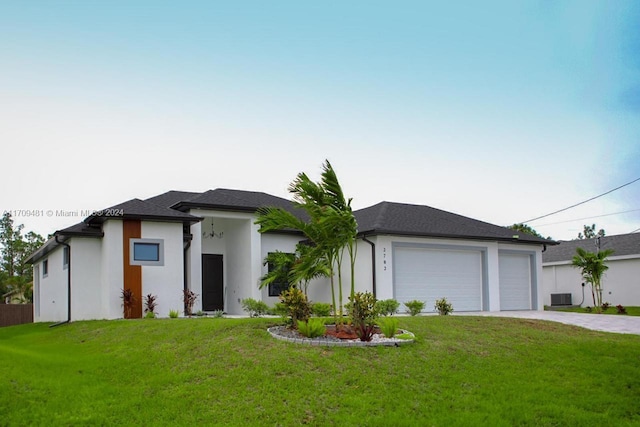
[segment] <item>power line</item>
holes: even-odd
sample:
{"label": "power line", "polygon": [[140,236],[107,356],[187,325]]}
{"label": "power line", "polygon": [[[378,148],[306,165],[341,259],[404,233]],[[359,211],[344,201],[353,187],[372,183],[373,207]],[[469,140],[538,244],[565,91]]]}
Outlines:
{"label": "power line", "polygon": [[637,229],[630,232],[632,233],[629,234],[634,233],[640,231],[640,228]]}
{"label": "power line", "polygon": [[551,223],[536,225],[536,228],[553,225],[567,223],[589,219],[597,218],[616,215],[633,212],[640,211],[640,209],[632,209],[634,210],[630,210],[613,213],[605,214],[594,216],[579,218],[570,220],[562,221]]}
{"label": "power line", "polygon": [[565,211],[583,204],[601,197],[638,181],[640,181],[640,177],[636,179],[606,192],[591,198],[570,206],[553,212],[548,214],[544,215],[531,219],[521,222],[524,224],[531,222]]}

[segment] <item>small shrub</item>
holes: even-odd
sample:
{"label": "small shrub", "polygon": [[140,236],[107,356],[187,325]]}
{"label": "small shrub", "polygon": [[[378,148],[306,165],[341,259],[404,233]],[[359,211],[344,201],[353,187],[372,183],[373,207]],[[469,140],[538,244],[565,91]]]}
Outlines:
{"label": "small shrub", "polygon": [[147,311],[144,317],[148,319],[152,319],[156,317],[154,312],[152,311]]}
{"label": "small shrub", "polygon": [[377,323],[380,328],[381,332],[388,338],[393,338],[398,330],[398,322],[399,324],[398,318],[390,317],[379,318]]}
{"label": "small shrub", "polygon": [[603,311],[605,311],[610,307],[610,303],[609,302],[605,302],[601,304],[603,305],[601,306]]}
{"label": "small shrub", "polygon": [[145,308],[144,312],[147,313],[152,312],[150,313],[155,313],[155,311],[157,304],[156,299],[157,301],[157,296],[151,295],[153,294],[149,294],[145,296],[144,301]]}
{"label": "small shrub", "polygon": [[588,306],[586,308],[585,306],[585,310],[587,313],[591,313],[593,311],[592,307]]}
{"label": "small shrub", "polygon": [[377,301],[376,305],[376,309],[380,315],[388,316],[392,316],[392,315],[397,313],[400,306],[400,303],[394,299],[383,300]]}
{"label": "small shrub", "polygon": [[305,322],[309,319],[311,312],[311,305],[308,300],[306,295],[299,289],[293,287],[283,291],[280,295],[280,299],[285,308],[289,317],[289,322],[292,327],[296,328],[299,320]]}
{"label": "small shrub", "polygon": [[185,306],[186,315],[191,316],[192,314],[193,306],[196,300],[197,300],[198,294],[196,294],[192,291],[188,289],[184,289],[183,292],[183,299]]}
{"label": "small shrub", "polygon": [[133,292],[130,288],[121,290],[121,298],[123,302],[124,312],[125,318],[130,318],[132,309],[135,302],[137,301]]}
{"label": "small shrub", "polygon": [[403,334],[396,335],[395,338],[399,339],[408,340],[416,338],[412,335],[408,333],[401,333]]}
{"label": "small shrub", "polygon": [[446,300],[447,299],[443,297],[442,299],[436,300],[434,307],[438,312],[441,315],[447,315],[453,312],[453,307],[451,303]]}
{"label": "small shrub", "polygon": [[223,318],[224,316],[224,311],[222,310],[215,310],[212,312],[212,316],[215,318]]}
{"label": "small shrub", "polygon": [[625,307],[621,305],[617,305],[616,308],[618,314],[627,314],[626,308]]}
{"label": "small shrub", "polygon": [[264,315],[268,312],[269,308],[266,303],[250,298],[246,298],[241,301],[242,306],[243,310],[247,312],[251,317],[260,317]]}
{"label": "small shrub", "polygon": [[311,304],[311,310],[313,314],[314,315],[318,317],[327,317],[331,315],[331,304],[327,303],[316,302],[316,303]]}
{"label": "small shrub", "polygon": [[286,319],[288,316],[288,310],[286,306],[281,302],[276,302],[271,310],[273,314],[273,315],[277,315],[283,317],[281,318]]}
{"label": "small shrub", "polygon": [[201,310],[199,310],[194,314],[198,317],[202,317],[207,315],[206,313]]}
{"label": "small shrub", "polygon": [[178,318],[179,315],[179,311],[177,310],[170,310],[169,313],[169,317],[172,318]]}
{"label": "small shrub", "polygon": [[423,301],[413,300],[412,301],[406,302],[404,304],[407,308],[407,314],[408,312],[411,316],[415,316],[419,314],[424,308],[425,304]]}
{"label": "small shrub", "polygon": [[316,318],[309,318],[306,322],[302,321],[298,321],[297,325],[299,333],[306,337],[311,338],[319,337],[324,335],[326,331],[326,328],[322,319]]}
{"label": "small shrub", "polygon": [[377,317],[376,304],[376,298],[370,292],[359,292],[354,294],[353,299],[349,296],[350,304],[349,311],[352,322],[357,334],[361,341],[371,341],[375,328],[375,321]]}

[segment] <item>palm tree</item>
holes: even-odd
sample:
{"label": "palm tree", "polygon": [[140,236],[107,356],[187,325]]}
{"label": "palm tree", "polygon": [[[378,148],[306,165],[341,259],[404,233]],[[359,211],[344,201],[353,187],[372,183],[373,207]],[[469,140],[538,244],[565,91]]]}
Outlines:
{"label": "palm tree", "polygon": [[292,277],[308,282],[310,277],[326,275],[330,278],[333,308],[336,315],[335,283],[334,279],[336,267],[338,272],[339,312],[342,316],[343,306],[341,265],[345,247],[349,251],[351,266],[351,292],[353,296],[355,285],[354,271],[355,259],[355,237],[357,233],[357,225],[350,204],[352,199],[346,200],[336,174],[328,160],[324,162],[321,182],[315,183],[304,173],[299,173],[289,187],[289,192],[293,194],[294,204],[305,211],[309,217],[309,222],[303,221],[281,208],[266,208],[260,210],[256,224],[260,225],[260,233],[272,230],[293,229],[301,231],[309,241],[308,248],[299,249],[299,262],[295,263],[292,269]]}
{"label": "palm tree", "polygon": [[605,264],[606,258],[615,252],[610,249],[603,250],[596,253],[589,252],[579,247],[578,247],[572,261],[573,266],[581,269],[581,273],[584,280],[590,284],[594,306],[597,312],[601,312],[602,300],[602,288],[601,283],[603,274],[609,267]]}

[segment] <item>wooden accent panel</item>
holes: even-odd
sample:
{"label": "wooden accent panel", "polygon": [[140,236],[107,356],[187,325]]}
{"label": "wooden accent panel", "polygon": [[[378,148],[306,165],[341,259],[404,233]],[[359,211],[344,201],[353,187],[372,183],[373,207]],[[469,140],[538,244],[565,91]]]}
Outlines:
{"label": "wooden accent panel", "polygon": [[142,318],[142,267],[138,265],[130,265],[130,238],[141,238],[141,221],[137,220],[123,220],[123,271],[124,275],[123,280],[123,289],[131,289],[135,298],[134,304],[130,314],[127,318]]}

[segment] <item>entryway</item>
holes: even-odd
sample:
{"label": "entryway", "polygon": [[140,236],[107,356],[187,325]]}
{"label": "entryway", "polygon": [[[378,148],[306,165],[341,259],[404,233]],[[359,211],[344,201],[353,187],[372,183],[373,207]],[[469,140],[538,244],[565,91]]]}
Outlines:
{"label": "entryway", "polygon": [[202,301],[203,311],[207,311],[224,310],[224,296],[223,263],[223,255],[217,254],[202,254]]}

